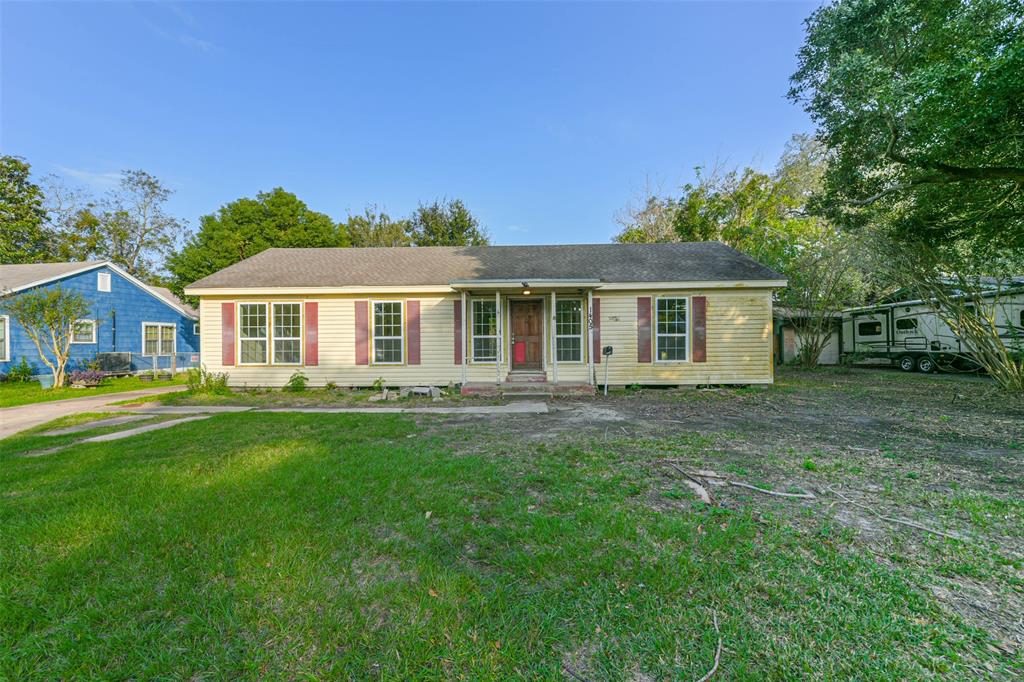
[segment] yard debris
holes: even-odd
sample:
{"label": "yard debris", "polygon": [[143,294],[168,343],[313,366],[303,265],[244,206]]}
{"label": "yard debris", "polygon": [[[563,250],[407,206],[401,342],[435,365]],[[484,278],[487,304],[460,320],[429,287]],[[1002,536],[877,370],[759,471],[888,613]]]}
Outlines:
{"label": "yard debris", "polygon": [[588,678],[582,676],[575,671],[567,664],[563,663],[563,670],[571,677],[576,680],[580,682],[589,682]]}
{"label": "yard debris", "polygon": [[714,503],[709,491],[700,480],[672,462],[666,462],[670,467],[685,477],[684,483],[706,504],[713,505]]}
{"label": "yard debris", "polygon": [[826,489],[841,498],[843,502],[854,505],[867,511],[881,520],[914,528],[929,533],[944,537],[963,541],[967,539],[961,535],[953,533],[937,530],[909,520],[886,516],[877,511],[868,505],[854,500],[848,497],[831,486]]}
{"label": "yard debris", "polygon": [[713,665],[709,671],[696,682],[706,682],[711,679],[716,672],[719,666],[722,649],[723,644],[717,619],[717,613],[712,610],[714,630],[718,636],[718,640]]}
{"label": "yard debris", "polygon": [[740,487],[769,495],[789,498],[806,499],[816,499],[816,496],[812,493],[804,491],[799,493],[788,493],[769,490],[738,481],[729,480],[729,485]]}

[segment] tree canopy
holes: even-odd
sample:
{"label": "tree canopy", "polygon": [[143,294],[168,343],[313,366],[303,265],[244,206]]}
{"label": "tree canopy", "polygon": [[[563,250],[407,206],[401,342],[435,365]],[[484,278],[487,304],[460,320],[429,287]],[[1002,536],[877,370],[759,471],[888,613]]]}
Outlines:
{"label": "tree canopy", "polygon": [[347,221],[340,226],[341,230],[350,246],[357,247],[384,247],[407,246],[411,244],[409,220],[392,220],[386,212],[381,211],[375,206],[368,206],[362,215],[350,215]]}
{"label": "tree canopy", "polygon": [[409,221],[409,233],[413,244],[417,246],[477,246],[489,244],[489,238],[477,219],[459,199],[432,202],[431,204],[421,204],[414,212]]}
{"label": "tree canopy", "polygon": [[1024,246],[1024,21],[1024,3],[1018,0],[838,0],[815,11],[807,21],[807,34],[789,97],[805,106],[818,127],[818,134],[832,154],[817,209],[847,227],[886,225],[894,238],[940,245],[977,238],[1010,246]]}
{"label": "tree canopy", "polygon": [[168,259],[167,266],[172,276],[170,288],[180,296],[185,286],[214,272],[273,247],[328,247],[344,245],[340,231],[329,216],[312,210],[295,195],[279,187],[267,192],[261,192],[254,198],[242,198],[222,206],[217,212],[201,217],[199,231],[192,235],[182,249]]}
{"label": "tree canopy", "polygon": [[5,155],[0,157],[0,229],[0,264],[36,262],[46,258],[49,246],[49,238],[45,223],[46,213],[43,204],[43,193],[39,186],[30,180],[30,165],[19,157]]}

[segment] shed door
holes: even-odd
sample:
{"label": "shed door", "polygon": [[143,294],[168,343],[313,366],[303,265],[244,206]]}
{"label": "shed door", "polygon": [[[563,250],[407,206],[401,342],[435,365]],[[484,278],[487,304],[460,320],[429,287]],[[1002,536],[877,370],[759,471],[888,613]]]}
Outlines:
{"label": "shed door", "polygon": [[543,319],[542,301],[538,299],[529,301],[511,301],[512,355],[511,369],[516,370],[538,370],[542,369]]}

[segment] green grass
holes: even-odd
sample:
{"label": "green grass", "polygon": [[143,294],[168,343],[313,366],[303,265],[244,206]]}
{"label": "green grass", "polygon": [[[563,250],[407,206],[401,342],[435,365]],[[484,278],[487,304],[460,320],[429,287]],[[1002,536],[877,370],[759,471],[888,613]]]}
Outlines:
{"label": "green grass", "polygon": [[103,394],[130,391],[163,386],[184,384],[186,376],[183,372],[168,381],[141,381],[137,376],[106,379],[102,385],[94,388],[77,389],[69,387],[43,389],[38,382],[8,382],[0,383],[0,408],[75,398],[81,398]]}
{"label": "green grass", "polygon": [[[398,416],[272,414],[223,415],[114,443],[81,445],[41,458],[20,458],[35,433],[0,442],[0,678],[385,679],[565,679],[564,662],[588,679],[696,679],[710,668],[716,645],[711,613],[717,613],[724,645],[720,679],[973,679],[983,665],[1010,678],[1010,662],[987,647],[988,635],[941,610],[910,571],[882,566],[869,555],[849,551],[850,533],[822,518],[808,534],[769,514],[701,507],[685,494],[656,494],[664,479],[627,440],[454,449],[450,444],[471,442],[473,431],[425,430]],[[663,450],[701,451],[685,437],[664,441]]]}

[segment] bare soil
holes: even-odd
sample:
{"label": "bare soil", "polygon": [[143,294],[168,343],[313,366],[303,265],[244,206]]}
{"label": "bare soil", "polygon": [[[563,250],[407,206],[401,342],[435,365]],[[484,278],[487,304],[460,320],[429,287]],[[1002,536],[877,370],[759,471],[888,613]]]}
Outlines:
{"label": "bare soil", "polygon": [[[999,391],[991,381],[875,370],[821,370],[813,372],[782,370],[774,386],[700,389],[692,388],[615,390],[608,397],[555,399],[550,415],[420,418],[425,427],[446,431],[463,424],[474,437],[457,439],[456,446],[477,452],[486,448],[498,455],[519,450],[518,445],[572,443],[611,450],[625,466],[647,467],[651,476],[642,502],[667,513],[699,498],[670,462],[696,476],[718,506],[750,511],[766,523],[788,523],[804,532],[821,534],[823,526],[837,529],[848,552],[872,554],[876,561],[913,575],[921,588],[952,613],[989,632],[1007,654],[1024,657],[1024,402]],[[785,498],[731,485],[730,480],[777,492],[811,492],[815,499]]]}

